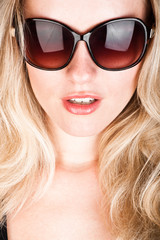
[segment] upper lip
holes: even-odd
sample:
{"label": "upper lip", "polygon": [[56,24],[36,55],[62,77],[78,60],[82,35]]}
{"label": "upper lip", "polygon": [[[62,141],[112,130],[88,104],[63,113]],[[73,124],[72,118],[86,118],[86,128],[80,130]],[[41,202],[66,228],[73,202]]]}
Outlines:
{"label": "upper lip", "polygon": [[70,94],[65,97],[63,97],[63,100],[68,100],[78,98],[93,98],[99,100],[101,100],[103,98],[98,95],[93,93],[73,93],[75,94]]}

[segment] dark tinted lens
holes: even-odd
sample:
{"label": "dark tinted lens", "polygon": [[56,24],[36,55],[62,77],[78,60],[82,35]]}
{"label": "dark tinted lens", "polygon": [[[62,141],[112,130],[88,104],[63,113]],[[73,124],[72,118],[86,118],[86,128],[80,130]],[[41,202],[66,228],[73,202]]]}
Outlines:
{"label": "dark tinted lens", "polygon": [[106,68],[113,69],[119,69],[124,68],[133,64],[138,61],[141,56],[144,49],[145,41],[145,31],[143,26],[140,22],[132,20],[121,20],[119,21],[111,22],[99,28],[92,33],[90,39],[90,44],[91,50],[96,61],[102,66]]}
{"label": "dark tinted lens", "polygon": [[39,20],[28,20],[25,25],[25,31],[24,31],[26,51],[26,57],[27,61],[37,66],[42,68],[49,69],[59,68],[66,64],[71,54],[74,43],[74,39],[72,35],[66,28],[59,24],[47,21]]}

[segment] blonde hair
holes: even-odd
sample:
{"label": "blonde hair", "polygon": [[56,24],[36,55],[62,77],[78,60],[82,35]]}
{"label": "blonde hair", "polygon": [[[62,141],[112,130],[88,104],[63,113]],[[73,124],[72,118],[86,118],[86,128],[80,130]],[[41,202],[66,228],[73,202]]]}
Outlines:
{"label": "blonde hair", "polygon": [[[7,0],[1,1],[0,12],[1,21],[0,26],[0,60],[1,64],[0,73],[0,204],[0,220],[2,224],[4,221],[4,216],[12,212],[20,210],[20,209],[31,194],[34,196],[33,200],[40,198],[40,197],[53,179],[55,164],[53,147],[51,143],[45,121],[43,109],[39,105],[32,91],[28,78],[23,59],[17,45],[16,39],[12,37],[10,30],[12,27],[14,16],[19,27],[19,33],[21,37],[22,35],[21,11],[22,7],[19,0]],[[23,46],[23,38],[21,38],[19,44]]]}
{"label": "blonde hair", "polygon": [[[153,39],[150,43],[139,74],[137,90],[130,102],[120,115],[102,132],[99,144],[99,179],[101,188],[103,192],[102,209],[106,223],[110,223],[113,233],[117,238],[117,240],[142,240],[157,239],[160,234],[160,152],[159,148],[160,138],[160,110],[159,106],[160,100],[159,86],[160,74],[160,0],[151,0],[153,10],[155,18],[155,34]],[[19,44],[23,50],[23,29],[22,24],[23,20],[22,3],[20,0],[6,0],[0,2],[0,60],[1,64],[0,73],[0,184],[0,222],[4,223],[4,217],[14,211],[18,212],[31,195],[33,201],[38,200],[43,194],[52,181],[54,176],[55,161],[54,151],[45,120],[45,113],[37,101],[32,91],[28,77],[23,57],[17,45],[16,39],[12,37],[10,30],[15,19],[17,23],[20,40]]]}
{"label": "blonde hair", "polygon": [[160,239],[160,90],[160,4],[160,0],[152,0],[151,2],[155,19],[155,34],[154,38],[150,44],[142,67],[138,77],[138,82],[137,91],[128,105],[112,124],[104,130],[102,136],[99,147],[100,160],[99,163],[99,179],[104,195],[102,205],[105,214],[107,212],[109,217],[106,217],[112,228],[118,240],[122,239],[129,240],[139,240]]}

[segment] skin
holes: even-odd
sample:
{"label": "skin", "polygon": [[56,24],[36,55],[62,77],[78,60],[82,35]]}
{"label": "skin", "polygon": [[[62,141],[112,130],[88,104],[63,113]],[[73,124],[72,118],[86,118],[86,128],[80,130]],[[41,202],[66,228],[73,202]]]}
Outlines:
{"label": "skin", "polygon": [[[75,165],[79,167],[97,159],[97,154],[96,149],[99,133],[115,119],[123,109],[129,101],[135,90],[137,85],[136,75],[140,67],[140,64],[131,69],[119,72],[112,72],[101,69],[95,65],[90,56],[85,42],[79,41],[75,53],[69,65],[64,69],[57,71],[45,71],[37,69],[27,64],[28,71],[32,88],[38,101],[45,111],[49,125],[55,148],[56,156],[57,161],[72,167]],[[105,0],[97,1],[86,0],[79,1],[69,0],[65,1],[61,0],[47,0],[47,5],[45,0],[38,1],[25,0],[25,18],[37,17],[53,19],[66,24],[79,33],[83,34],[100,23],[112,19],[122,17],[138,17],[145,21],[146,11],[145,1],[133,1],[123,0],[117,1]],[[88,115],[75,115],[70,113],[63,107],[62,98],[74,93],[91,93],[96,94],[102,98],[101,106],[93,113]]]}
{"label": "skin", "polygon": [[[85,42],[81,41],[78,44],[72,60],[66,68],[58,71],[47,71],[39,70],[27,64],[27,67],[32,88],[38,101],[45,111],[55,149],[56,159],[58,163],[53,184],[44,197],[39,202],[28,209],[27,212],[24,208],[12,221],[12,216],[8,216],[8,224],[9,240],[30,239],[46,240],[51,239],[68,239],[72,240],[87,239],[105,239],[110,240],[111,236],[106,231],[97,203],[101,197],[97,179],[96,166],[98,158],[97,150],[97,144],[99,135],[119,114],[124,108],[132,96],[136,88],[137,84],[136,76],[141,64],[138,65],[131,69],[119,72],[111,72],[100,69],[92,60],[88,52]],[[83,0],[79,1],[71,0],[25,0],[25,18],[37,17],[53,19],[64,23],[79,33],[83,34],[102,22],[115,18],[126,17],[138,17],[145,21],[146,11],[144,0],[121,0],[117,1],[111,0]],[[87,92],[96,94],[103,98],[100,106],[94,113],[87,115],[75,115],[68,112],[64,109],[61,99],[64,97],[77,92],[83,93]],[[76,225],[75,217],[78,213],[78,221]],[[75,231],[73,235],[72,229],[73,223]]]}
{"label": "skin", "polygon": [[[137,83],[135,78],[139,65],[131,69],[120,72],[111,72],[103,70],[97,67],[92,60],[88,52],[86,44],[83,41],[79,42],[73,58],[70,64],[65,68],[59,71],[55,71],[49,72],[36,69],[27,64],[27,66],[32,87],[35,94],[39,102],[47,114],[52,125],[56,125],[65,132],[74,136],[94,136],[101,132],[107,125],[109,125],[122,110],[130,99],[136,87]],[[132,2],[127,0],[115,1],[90,1],[84,2],[70,1],[59,1],[47,0],[48,4],[43,0],[39,2],[27,0],[26,3],[26,17],[41,17],[53,19],[63,22],[79,33],[85,33],[90,29],[103,21],[120,17],[128,17],[126,16],[139,17],[144,19],[145,15],[144,9],[139,7],[139,2],[137,1]],[[80,93],[78,92],[85,93],[83,92],[95,93],[103,99],[100,108],[92,114],[85,116],[79,116],[68,113],[63,107],[60,99],[73,93]],[[96,15],[92,15],[96,8]]]}

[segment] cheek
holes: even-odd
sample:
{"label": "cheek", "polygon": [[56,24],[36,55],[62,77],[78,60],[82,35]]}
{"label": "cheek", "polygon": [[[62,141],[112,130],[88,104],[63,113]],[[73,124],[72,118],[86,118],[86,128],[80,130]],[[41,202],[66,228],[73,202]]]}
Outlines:
{"label": "cheek", "polygon": [[140,67],[141,66],[136,66],[136,67],[120,72],[110,73],[110,75],[108,75],[108,80],[106,90],[108,97],[109,95],[112,100],[126,101],[125,102],[128,100],[129,101],[133,94],[137,86],[137,81],[138,71]]}
{"label": "cheek", "polygon": [[125,104],[127,104],[130,99],[135,91],[135,90],[137,86],[137,79],[135,78],[130,77],[132,76],[128,76],[126,75],[124,79],[119,79],[119,80],[114,89],[114,91],[112,95],[112,98],[116,100],[117,104],[121,104],[121,101],[125,108]]}
{"label": "cheek", "polygon": [[50,72],[39,70],[30,66],[31,65],[27,65],[28,73],[30,81],[31,86],[35,96],[38,101],[42,107],[43,108],[45,108],[45,105],[47,105],[47,102],[51,96],[54,97],[54,94],[53,89],[55,89],[57,90],[56,82],[53,76],[52,77],[52,72]]}
{"label": "cheek", "polygon": [[[136,89],[137,85],[137,76],[139,68],[139,66],[136,67],[129,70],[126,70],[122,72],[116,72],[115,74],[114,72],[114,77],[110,78],[108,81],[106,89],[106,94],[105,105],[107,110],[106,111],[106,120],[108,117],[108,112],[110,115],[109,119],[110,122],[114,120],[126,106],[130,100],[134,93]],[[113,73],[111,73],[109,74],[113,74]]]}

